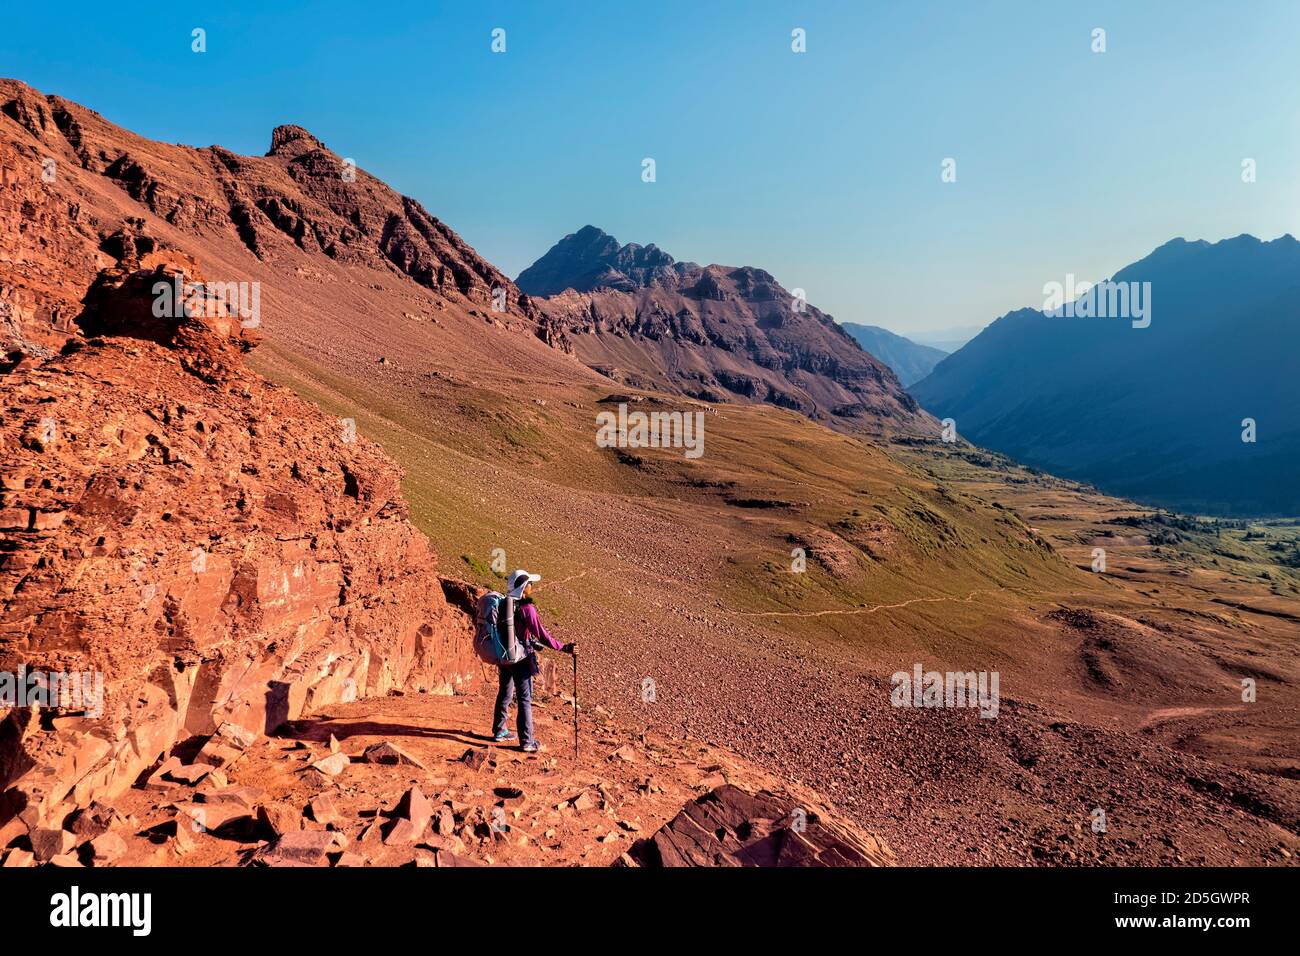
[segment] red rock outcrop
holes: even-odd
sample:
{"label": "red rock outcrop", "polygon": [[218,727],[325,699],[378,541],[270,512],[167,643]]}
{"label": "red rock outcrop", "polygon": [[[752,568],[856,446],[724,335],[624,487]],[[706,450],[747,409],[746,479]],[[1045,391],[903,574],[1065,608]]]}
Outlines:
{"label": "red rock outcrop", "polygon": [[287,273],[300,277],[316,268],[361,267],[380,277],[402,276],[454,308],[493,310],[545,340],[535,309],[509,279],[415,200],[401,195],[297,126],[276,127],[266,156],[239,156],[219,146],[197,149],[151,141],[109,123],[93,111],[57,96],[46,96],[16,80],[0,79],[0,352],[34,354],[58,346],[68,338],[86,280],[114,261],[100,240],[129,218],[137,218],[176,247],[223,259],[218,275],[274,275],[285,285]]}
{"label": "red rock outcrop", "polygon": [[[5,407],[0,438],[0,671],[101,672],[103,699],[69,707],[0,707],[0,827],[18,817],[29,829],[50,824],[71,808],[119,794],[179,742],[218,732],[217,754],[325,704],[403,689],[451,693],[472,679],[468,618],[445,601],[427,541],[408,521],[398,467],[353,428],[253,374],[242,362],[257,333],[196,277],[188,257],[157,249],[127,231],[106,244],[121,260],[93,283],[78,321],[85,333],[43,362],[28,356],[0,378]],[[174,318],[155,306],[164,287],[181,290]]]}
{"label": "red rock outcrop", "polygon": [[727,783],[691,802],[649,840],[641,841],[632,851],[633,858],[645,867],[729,866],[756,867],[811,867],[880,866],[893,864],[893,853],[876,839],[811,808],[802,807],[794,799],[765,791],[750,793]]}

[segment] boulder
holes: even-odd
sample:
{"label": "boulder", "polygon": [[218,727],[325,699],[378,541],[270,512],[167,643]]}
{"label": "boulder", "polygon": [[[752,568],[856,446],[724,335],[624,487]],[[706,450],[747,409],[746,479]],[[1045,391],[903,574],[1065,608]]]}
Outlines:
{"label": "boulder", "polygon": [[171,780],[184,784],[192,786],[197,784],[210,774],[214,767],[207,764],[198,763],[169,770],[166,776]]}
{"label": "boulder", "polygon": [[213,787],[198,790],[195,794],[196,800],[207,805],[226,804],[233,804],[251,812],[265,799],[265,792],[259,788],[244,786],[235,787],[228,786],[221,788]]}
{"label": "boulder", "polygon": [[881,842],[845,824],[831,821],[825,814],[803,806],[788,796],[763,790],[753,795],[732,785],[724,785],[694,800],[650,839],[637,842],[630,853],[638,864],[649,867],[719,866],[728,867],[856,867],[892,865],[893,855]]}
{"label": "boulder", "polygon": [[390,742],[382,742],[369,747],[364,751],[363,758],[367,762],[384,765],[405,765],[414,766],[420,769],[426,769],[424,764],[410,754]]}
{"label": "boulder", "polygon": [[335,799],[332,794],[321,794],[313,799],[308,806],[313,820],[324,826],[339,823],[342,817],[337,807]]}
{"label": "boulder", "polygon": [[435,851],[462,854],[466,851],[464,841],[453,835],[447,835],[429,834],[424,837],[420,845]]}
{"label": "boulder", "polygon": [[393,817],[410,821],[418,831],[422,832],[427,828],[435,810],[433,804],[422,792],[418,786],[412,786],[402,797],[392,812]]}
{"label": "boulder", "polygon": [[383,837],[383,844],[388,845],[410,845],[423,838],[424,832],[422,828],[418,827],[410,820],[403,818],[398,818],[390,823]]}
{"label": "boulder", "polygon": [[310,767],[330,778],[340,775],[351,762],[347,755],[341,752],[337,752],[312,763]]}
{"label": "boulder", "polygon": [[83,839],[93,839],[107,832],[111,827],[121,824],[121,817],[114,809],[99,802],[93,802],[90,806],[82,809],[73,818],[69,828],[75,835]]}
{"label": "boulder", "polygon": [[36,863],[34,855],[30,852],[16,847],[8,852],[2,865],[5,868],[25,868],[34,867]]}
{"label": "boulder", "polygon": [[28,834],[28,827],[21,816],[13,816],[0,825],[0,849],[7,847],[17,839]]}
{"label": "boulder", "polygon": [[475,771],[479,771],[492,762],[487,751],[483,749],[470,747],[461,757],[461,761],[467,764],[469,768]]}
{"label": "boulder", "polygon": [[194,851],[199,846],[199,834],[206,831],[206,824],[201,820],[197,820],[183,808],[175,813],[172,820],[173,828],[172,848],[180,855],[186,855]]}
{"label": "boulder", "polygon": [[296,832],[285,834],[272,843],[254,853],[249,862],[267,866],[321,866],[327,862],[327,854],[336,850],[337,846],[333,832],[318,830],[301,830]]}
{"label": "boulder", "polygon": [[128,848],[126,842],[119,834],[110,832],[102,834],[94,839],[90,843],[92,859],[96,866],[105,866],[114,864],[126,854]]}
{"label": "boulder", "polygon": [[454,833],[456,825],[455,814],[449,806],[442,806],[437,809],[431,821],[433,832],[448,837]]}
{"label": "boulder", "polygon": [[253,745],[258,737],[256,732],[231,721],[223,721],[205,743],[199,753],[201,761],[214,769],[220,767],[229,767],[241,759]]}
{"label": "boulder", "polygon": [[219,831],[237,822],[244,822],[251,828],[255,815],[255,810],[239,802],[230,801],[211,803],[181,803],[175,805],[177,815],[182,814],[190,821],[189,826],[195,833]]}
{"label": "boulder", "polygon": [[240,751],[245,751],[251,748],[256,741],[258,736],[257,732],[230,721],[223,721],[218,727],[216,733],[210,738],[209,742],[214,741]]}
{"label": "boulder", "polygon": [[231,746],[216,739],[212,738],[204,744],[199,755],[209,765],[215,767],[230,767],[244,756],[244,751]]}
{"label": "boulder", "polygon": [[180,784],[170,779],[170,773],[174,770],[179,770],[182,766],[181,760],[174,756],[170,756],[148,777],[144,785],[145,789],[161,792],[177,789]]}
{"label": "boulder", "polygon": [[76,837],[71,833],[63,829],[45,828],[38,828],[30,832],[32,851],[36,860],[41,863],[49,862],[56,856],[67,853],[76,845]]}
{"label": "boulder", "polygon": [[276,838],[302,829],[302,813],[282,803],[259,804],[256,811],[256,818],[259,826]]}

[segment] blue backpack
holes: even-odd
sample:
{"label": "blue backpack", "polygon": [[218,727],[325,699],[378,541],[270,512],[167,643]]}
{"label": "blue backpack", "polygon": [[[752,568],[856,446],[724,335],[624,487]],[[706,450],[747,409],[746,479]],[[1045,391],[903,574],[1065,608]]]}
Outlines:
{"label": "blue backpack", "polygon": [[[476,653],[484,662],[498,666],[508,666],[516,663],[523,658],[525,652],[514,632],[514,600],[497,592],[488,592],[478,602],[476,609],[476,624],[474,647]],[[505,606],[505,627],[504,633],[499,625],[503,602]]]}

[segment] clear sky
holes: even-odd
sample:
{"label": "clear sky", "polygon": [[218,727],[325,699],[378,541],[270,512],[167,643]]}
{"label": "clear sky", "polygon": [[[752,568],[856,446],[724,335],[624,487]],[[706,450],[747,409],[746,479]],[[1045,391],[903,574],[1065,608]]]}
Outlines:
{"label": "clear sky", "polygon": [[[1100,280],[1174,236],[1215,240],[1247,232],[1269,239],[1300,228],[1300,4],[1297,0],[1066,2],[837,2],[558,0],[506,3],[217,2],[126,5],[73,1],[8,3],[0,32],[0,73],[78,101],[123,126],[155,139],[261,155],[276,124],[302,124],[337,152],[421,202],[512,277],[565,234],[591,222],[625,242],[655,243],[680,259],[762,267],[839,319],[910,331],[987,322],[1012,308],[1042,304],[1042,285],[1070,274]],[[190,52],[194,27],[207,30],[207,53]],[[791,52],[791,30],[806,29],[807,53]],[[506,53],[491,52],[491,30],[506,29]],[[657,183],[641,182],[644,157],[657,161]],[[1256,160],[1257,182],[1242,183],[1242,159]],[[956,159],[956,182],[941,183],[941,162]],[[1106,53],[1091,51],[1096,27],[1106,29]]]}

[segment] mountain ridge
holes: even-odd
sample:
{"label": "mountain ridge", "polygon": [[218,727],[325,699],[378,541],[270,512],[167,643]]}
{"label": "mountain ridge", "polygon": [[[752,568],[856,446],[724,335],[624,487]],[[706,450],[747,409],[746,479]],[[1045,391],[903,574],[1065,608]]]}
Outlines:
{"label": "mountain ridge", "polygon": [[[1047,316],[1041,309],[1025,308],[1005,313],[911,390],[932,413],[955,419],[961,435],[1026,462],[1146,503],[1218,515],[1300,513],[1300,496],[1286,476],[1300,466],[1300,394],[1285,357],[1300,335],[1294,316],[1300,295],[1300,244],[1289,233],[1268,241],[1245,234],[1216,242],[1173,239],[1113,274],[1112,283],[1150,283],[1151,325],[1134,329],[1129,319]],[[1240,440],[1246,418],[1257,421],[1261,432],[1255,443]],[[1270,342],[1263,351],[1252,343]]]}
{"label": "mountain ridge", "polygon": [[881,327],[846,322],[841,324],[867,352],[885,362],[895,373],[904,387],[909,387],[929,374],[937,363],[950,354],[941,349],[925,345]]}
{"label": "mountain ridge", "polygon": [[583,363],[625,384],[675,391],[702,401],[762,402],[796,410],[818,421],[870,433],[936,434],[938,426],[904,389],[891,368],[866,351],[833,318],[782,287],[770,273],[759,267],[679,262],[654,245],[620,244],[614,237],[591,225],[565,236],[518,276],[521,289]]}

